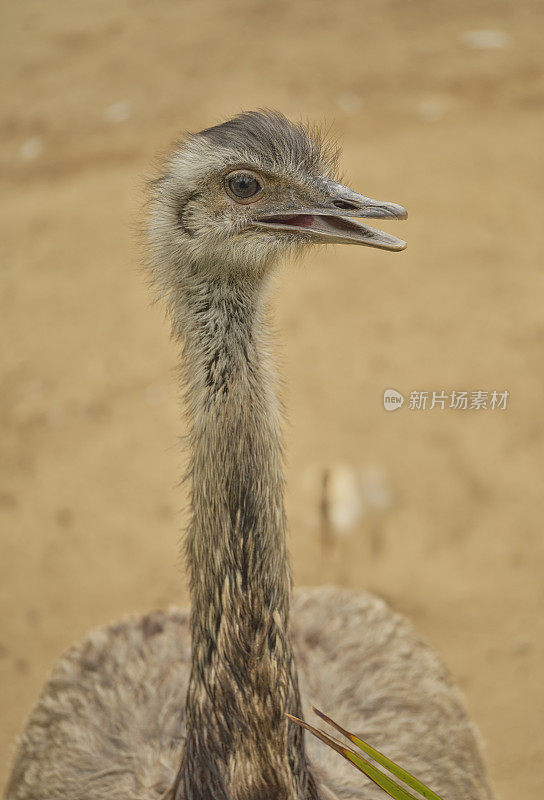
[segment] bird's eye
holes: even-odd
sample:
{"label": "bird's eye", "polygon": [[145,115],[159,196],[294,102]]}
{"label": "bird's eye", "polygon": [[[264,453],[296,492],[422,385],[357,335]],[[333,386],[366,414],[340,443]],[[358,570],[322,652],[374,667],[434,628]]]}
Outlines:
{"label": "bird's eye", "polygon": [[255,199],[258,194],[262,191],[262,187],[255,175],[249,172],[237,172],[227,176],[226,187],[229,194],[232,198],[239,202],[243,202]]}

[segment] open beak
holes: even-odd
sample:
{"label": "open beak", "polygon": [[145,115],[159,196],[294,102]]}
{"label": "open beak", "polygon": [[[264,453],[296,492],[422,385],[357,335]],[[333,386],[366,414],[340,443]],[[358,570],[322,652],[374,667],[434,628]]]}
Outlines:
{"label": "open beak", "polygon": [[275,210],[256,218],[253,224],[261,229],[281,231],[296,231],[307,235],[309,240],[320,243],[339,243],[356,244],[396,251],[405,250],[406,242],[394,236],[358,222],[353,218],[376,219],[391,219],[402,220],[407,218],[407,211],[398,204],[380,201],[361,195],[342,185],[327,179],[322,179],[328,196],[322,205],[313,207],[285,208]]}

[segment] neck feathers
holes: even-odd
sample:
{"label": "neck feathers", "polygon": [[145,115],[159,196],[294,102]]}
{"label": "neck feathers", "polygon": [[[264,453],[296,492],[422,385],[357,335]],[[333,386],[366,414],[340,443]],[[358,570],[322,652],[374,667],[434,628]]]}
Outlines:
{"label": "neck feathers", "polygon": [[284,712],[300,715],[300,698],[289,632],[290,577],[285,535],[280,414],[268,350],[264,287],[261,282],[213,280],[207,279],[185,286],[174,316],[183,339],[183,358],[191,432],[192,517],[187,534],[186,549],[192,595],[192,669],[187,700],[187,739],[177,787],[177,800],[302,800],[313,796],[311,779],[307,770],[300,729],[287,723]]}

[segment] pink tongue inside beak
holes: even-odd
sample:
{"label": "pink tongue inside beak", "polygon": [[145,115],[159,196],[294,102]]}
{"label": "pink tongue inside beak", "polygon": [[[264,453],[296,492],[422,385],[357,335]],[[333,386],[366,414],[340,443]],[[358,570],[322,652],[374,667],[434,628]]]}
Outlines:
{"label": "pink tongue inside beak", "polygon": [[314,221],[314,217],[311,215],[298,215],[274,220],[283,224],[292,225],[299,227],[308,227],[312,225]]}

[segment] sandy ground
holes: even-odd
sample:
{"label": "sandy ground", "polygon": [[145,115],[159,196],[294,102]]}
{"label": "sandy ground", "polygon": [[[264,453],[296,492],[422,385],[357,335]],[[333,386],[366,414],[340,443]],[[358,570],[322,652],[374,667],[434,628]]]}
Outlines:
{"label": "sandy ground", "polygon": [[[543,4],[526,2],[403,2],[399,0],[263,2],[183,2],[23,0],[3,8],[1,153],[4,178],[0,331],[1,361],[0,780],[5,779],[13,743],[51,666],[62,651],[92,628],[130,612],[188,602],[184,578],[176,558],[185,502],[177,483],[184,460],[176,439],[182,432],[174,373],[176,357],[160,307],[153,307],[138,268],[137,224],[141,216],[143,182],[157,153],[183,129],[201,129],[243,108],[267,106],[328,123],[344,142],[343,166],[354,189],[405,204],[412,216],[399,233],[410,241],[405,254],[337,247],[313,253],[301,267],[285,269],[279,281],[276,308],[288,408],[288,506],[296,584],[336,583],[375,590],[411,617],[441,654],[461,686],[485,742],[491,772],[502,798],[536,797],[544,788],[543,686],[544,626],[542,458],[543,437],[544,277],[538,256],[542,200]],[[314,477],[343,464],[362,477],[367,511],[351,531],[322,545]],[[401,390],[509,390],[507,411],[383,411],[381,396],[387,386]],[[476,29],[500,32],[478,38],[465,35]]]}

